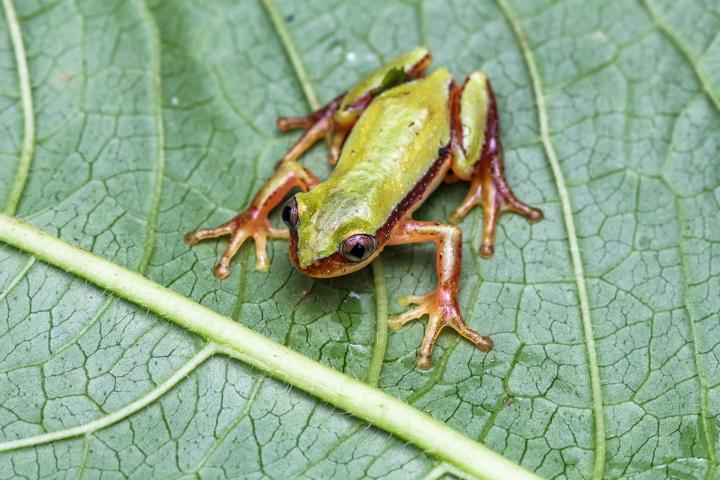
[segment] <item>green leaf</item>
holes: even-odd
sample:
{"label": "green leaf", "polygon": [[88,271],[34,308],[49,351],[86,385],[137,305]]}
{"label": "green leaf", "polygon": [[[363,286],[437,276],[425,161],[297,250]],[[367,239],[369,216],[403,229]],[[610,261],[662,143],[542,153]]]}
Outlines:
{"label": "green leaf", "polygon": [[[0,31],[0,207],[22,220],[19,232],[31,232],[29,224],[128,269],[191,300],[322,363],[405,401],[528,469],[548,478],[717,478],[720,401],[720,216],[720,8],[711,1],[414,1],[394,2],[190,1],[1,0]],[[67,264],[66,243],[50,239],[0,247],[0,478],[131,476],[137,478],[245,477],[450,478],[465,473],[444,463],[437,451],[404,443],[416,426],[412,421],[392,435],[332,407],[320,392],[303,393],[218,350],[206,329],[190,331],[163,320],[156,305],[166,294],[140,301],[140,294],[118,290]],[[434,286],[433,247],[426,245],[388,249],[379,268],[323,282],[306,278],[291,268],[282,241],[271,244],[272,272],[254,272],[253,247],[243,247],[228,280],[216,281],[209,273],[225,242],[205,242],[191,249],[181,241],[184,231],[223,221],[243,208],[295,137],[274,130],[276,116],[303,114],[315,103],[329,100],[383,60],[419,44],[431,47],[435,64],[449,67],[458,80],[479,67],[489,74],[499,101],[509,181],[521,198],[544,209],[547,218],[535,226],[509,214],[501,219],[495,257],[486,261],[477,256],[481,213],[476,211],[463,223],[465,246],[461,296],[464,315],[473,328],[493,336],[497,348],[487,355],[449,333],[441,337],[433,371],[413,367],[423,325],[419,321],[383,339],[384,297],[392,314],[399,294],[423,293]],[[443,186],[419,212],[420,218],[445,219],[465,194],[463,186]],[[328,173],[322,145],[304,160],[314,171]],[[0,223],[0,239],[12,244],[9,223]],[[60,440],[46,441],[53,432],[69,433]],[[90,262],[89,273],[103,269]]]}

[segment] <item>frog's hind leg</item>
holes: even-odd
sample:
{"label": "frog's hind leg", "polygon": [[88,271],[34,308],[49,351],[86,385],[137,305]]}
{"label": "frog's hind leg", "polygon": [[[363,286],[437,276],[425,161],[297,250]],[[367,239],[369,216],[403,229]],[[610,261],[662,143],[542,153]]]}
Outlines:
{"label": "frog's hind leg", "polygon": [[475,205],[482,205],[484,216],[480,254],[487,257],[493,254],[496,225],[500,215],[504,209],[523,215],[531,221],[536,222],[543,218],[542,211],[526,204],[517,198],[505,179],[502,146],[499,134],[499,120],[495,98],[489,79],[481,72],[475,72],[469,76],[461,87],[454,87],[451,101],[453,141],[453,161],[451,167],[454,176],[450,180],[458,179],[470,181],[470,189],[465,199],[450,217],[451,222],[458,223]]}
{"label": "frog's hind leg", "polygon": [[494,344],[489,337],[481,335],[469,327],[463,320],[457,299],[462,259],[462,232],[457,226],[431,222],[424,222],[408,219],[403,221],[393,229],[388,244],[392,245],[422,242],[434,242],[437,248],[436,263],[438,286],[434,291],[422,296],[407,296],[400,299],[402,305],[416,304],[417,307],[390,319],[389,326],[396,329],[413,320],[428,314],[429,318],[424,337],[416,359],[417,367],[428,368],[432,365],[432,351],[441,329],[448,326],[473,343],[482,351],[490,351]]}
{"label": "frog's hind leg", "polygon": [[335,164],[339,156],[340,148],[350,128],[341,128],[335,120],[334,115],[340,105],[344,94],[342,94],[318,110],[306,116],[300,117],[279,117],[276,122],[279,130],[286,131],[302,128],[304,133],[285,155],[284,160],[296,160],[306,151],[320,139],[329,138],[330,144],[329,163]]}

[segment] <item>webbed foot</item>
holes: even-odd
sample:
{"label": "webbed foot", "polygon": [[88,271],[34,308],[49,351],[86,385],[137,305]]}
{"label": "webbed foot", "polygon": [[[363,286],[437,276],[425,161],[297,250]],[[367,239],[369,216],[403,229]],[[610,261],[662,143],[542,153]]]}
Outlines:
{"label": "webbed foot", "polygon": [[416,304],[416,307],[396,316],[390,317],[389,326],[394,329],[399,329],[408,322],[429,315],[424,337],[416,359],[416,364],[419,368],[426,369],[432,367],[432,352],[440,331],[447,326],[451,327],[464,337],[472,342],[480,350],[486,352],[493,348],[493,342],[490,337],[481,335],[467,326],[461,315],[455,294],[451,288],[440,287],[426,295],[418,296],[413,295],[401,297],[399,301],[401,305]]}
{"label": "webbed foot", "polygon": [[505,210],[517,213],[527,218],[534,223],[543,219],[543,214],[541,210],[530,206],[518,199],[514,194],[500,171],[477,176],[473,178],[467,196],[454,213],[449,216],[449,220],[455,224],[459,223],[472,208],[477,205],[482,205],[483,211],[483,226],[480,255],[484,257],[491,257],[494,252],[494,240],[497,222],[501,213]]}
{"label": "webbed foot", "polygon": [[269,267],[269,263],[266,250],[267,238],[282,238],[287,239],[289,235],[287,229],[278,229],[272,226],[267,218],[258,207],[250,207],[229,221],[217,227],[197,230],[186,235],[185,240],[189,245],[193,245],[202,240],[227,235],[231,237],[225,252],[214,269],[213,274],[218,278],[226,278],[230,272],[230,262],[244,242],[250,237],[254,238],[256,250],[256,270],[267,271]]}
{"label": "webbed foot", "polygon": [[213,272],[217,278],[226,278],[230,272],[230,262],[246,239],[250,237],[254,238],[256,249],[256,269],[264,271],[268,270],[269,264],[266,249],[267,238],[289,239],[289,234],[287,230],[274,228],[268,218],[269,213],[279,204],[292,188],[297,187],[306,192],[319,182],[314,174],[294,160],[284,160],[279,162],[272,177],[263,185],[247,209],[236,216],[229,221],[213,228],[202,229],[188,233],[185,237],[186,242],[191,245],[205,239],[229,235],[231,238],[225,252]]}

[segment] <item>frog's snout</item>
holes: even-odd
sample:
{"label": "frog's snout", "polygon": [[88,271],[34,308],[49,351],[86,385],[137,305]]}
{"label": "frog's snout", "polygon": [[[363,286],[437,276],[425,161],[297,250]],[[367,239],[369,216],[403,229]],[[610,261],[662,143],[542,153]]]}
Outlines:
{"label": "frog's snout", "polygon": [[350,263],[341,256],[340,252],[335,252],[329,255],[315,260],[308,265],[302,265],[299,260],[298,251],[298,235],[295,229],[290,229],[289,256],[291,261],[296,268],[305,275],[314,278],[328,278],[340,276],[351,273],[364,267],[370,260],[354,263]]}

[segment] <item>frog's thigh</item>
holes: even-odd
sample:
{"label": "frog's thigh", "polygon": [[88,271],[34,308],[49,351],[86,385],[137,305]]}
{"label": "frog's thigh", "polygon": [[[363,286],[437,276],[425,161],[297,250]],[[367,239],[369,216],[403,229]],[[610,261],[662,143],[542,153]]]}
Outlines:
{"label": "frog's thigh", "polygon": [[470,180],[473,176],[474,165],[481,160],[486,137],[488,127],[493,130],[493,125],[488,125],[489,121],[496,121],[496,114],[494,101],[489,90],[489,83],[485,73],[477,71],[467,77],[465,81],[455,94],[460,97],[454,101],[453,126],[455,138],[458,144],[454,150],[454,159],[452,167],[453,173],[462,180]]}
{"label": "frog's thigh", "polygon": [[350,127],[370,100],[392,86],[403,83],[415,78],[422,76],[431,62],[431,55],[429,50],[423,47],[419,47],[399,55],[380,66],[363,78],[347,92],[343,99],[339,109],[335,115],[336,122],[343,126]]}

